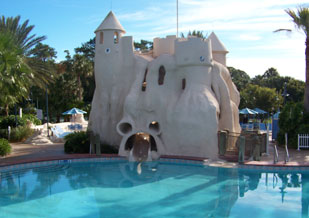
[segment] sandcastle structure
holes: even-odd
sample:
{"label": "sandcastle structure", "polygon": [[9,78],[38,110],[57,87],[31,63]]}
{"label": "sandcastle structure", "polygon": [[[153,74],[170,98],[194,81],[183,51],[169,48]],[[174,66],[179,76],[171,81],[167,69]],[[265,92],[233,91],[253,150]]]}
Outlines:
{"label": "sandcastle structure", "polygon": [[207,39],[195,38],[178,38],[174,36],[168,36],[164,38],[154,38],[153,43],[153,50],[146,53],[134,50],[132,36],[123,36],[126,32],[112,11],[111,11],[96,30],[95,63],[95,77],[96,87],[93,99],[88,128],[95,134],[99,135],[101,142],[119,147],[119,156],[127,156],[129,160],[137,161],[154,160],[163,155],[190,156],[217,159],[218,155],[218,142],[217,131],[226,130],[233,132],[240,132],[238,112],[239,99],[239,93],[232,81],[226,65],[226,58],[227,50],[213,32]]}

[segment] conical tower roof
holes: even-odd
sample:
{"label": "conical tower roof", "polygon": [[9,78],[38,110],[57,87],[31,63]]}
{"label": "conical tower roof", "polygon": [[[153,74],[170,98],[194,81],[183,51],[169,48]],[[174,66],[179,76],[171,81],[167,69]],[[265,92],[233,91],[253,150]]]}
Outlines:
{"label": "conical tower roof", "polygon": [[212,32],[208,38],[209,40],[210,38],[211,42],[212,50],[216,52],[228,53],[228,51],[223,44],[218,38],[214,32]]}
{"label": "conical tower roof", "polygon": [[98,28],[94,31],[96,32],[102,30],[119,30],[125,33],[125,31],[124,29],[117,18],[116,18],[115,14],[111,11],[110,11]]}

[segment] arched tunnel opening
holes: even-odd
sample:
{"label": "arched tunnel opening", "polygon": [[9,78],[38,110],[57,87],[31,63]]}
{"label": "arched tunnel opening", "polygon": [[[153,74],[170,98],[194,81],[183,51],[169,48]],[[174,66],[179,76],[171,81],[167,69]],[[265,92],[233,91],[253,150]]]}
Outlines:
{"label": "arched tunnel opening", "polygon": [[153,136],[147,133],[142,132],[138,132],[138,133],[131,135],[127,140],[125,146],[125,150],[131,150],[134,146],[135,145],[139,144],[144,147],[149,149],[149,145],[151,151],[157,151],[157,145],[155,140]]}

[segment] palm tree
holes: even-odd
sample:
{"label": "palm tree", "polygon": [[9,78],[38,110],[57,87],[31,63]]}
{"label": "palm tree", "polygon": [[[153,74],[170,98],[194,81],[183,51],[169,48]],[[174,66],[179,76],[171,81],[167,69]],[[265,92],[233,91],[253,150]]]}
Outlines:
{"label": "palm tree", "polygon": [[73,62],[72,69],[75,74],[77,78],[78,86],[79,100],[82,101],[83,99],[83,88],[81,80],[81,77],[87,77],[92,75],[93,71],[93,65],[92,63],[88,58],[84,56],[79,54],[75,54],[73,57]]}
{"label": "palm tree", "polygon": [[34,26],[35,25],[28,25],[29,21],[30,20],[26,20],[23,24],[19,25],[20,17],[20,16],[15,17],[15,18],[11,17],[5,18],[3,15],[0,20],[0,31],[3,32],[7,32],[11,33],[12,37],[14,37],[15,42],[23,51],[25,55],[32,47],[33,47],[42,41],[46,39],[46,36],[36,37],[36,34],[29,36],[29,33],[33,30]]}
{"label": "palm tree", "polygon": [[51,81],[52,78],[45,65],[36,61],[31,56],[31,49],[47,37],[37,37],[34,35],[29,35],[34,27],[33,25],[28,25],[28,20],[19,25],[20,17],[18,16],[14,18],[12,17],[5,18],[3,15],[0,19],[0,87],[1,91],[0,104],[5,106],[6,114],[8,115],[8,107],[15,104],[22,98],[27,98],[29,94],[29,90],[32,85],[44,86]]}
{"label": "palm tree", "polygon": [[22,51],[15,43],[12,39],[10,34],[0,32],[0,88],[1,92],[0,99],[0,105],[4,106],[6,113],[8,116],[9,107],[17,103],[22,97],[26,98],[28,93],[26,84],[30,82],[29,79],[31,79],[27,76],[31,71],[23,56]]}
{"label": "palm tree", "polygon": [[[306,77],[305,86],[304,103],[305,111],[309,113],[309,34],[308,36],[309,30],[309,8],[307,7],[299,7],[296,12],[290,9],[285,10],[287,14],[291,17],[296,27],[296,28],[301,30],[305,33],[306,37],[306,43],[305,41],[306,47],[305,51],[306,61]],[[283,30],[281,29],[282,30],[277,30],[279,31]]]}
{"label": "palm tree", "polygon": [[[203,31],[197,30],[193,30],[192,32],[190,31],[188,32],[187,37],[194,36],[198,38],[206,39],[207,37],[207,32],[204,36]],[[181,37],[184,38],[185,38],[184,33],[181,33]]]}

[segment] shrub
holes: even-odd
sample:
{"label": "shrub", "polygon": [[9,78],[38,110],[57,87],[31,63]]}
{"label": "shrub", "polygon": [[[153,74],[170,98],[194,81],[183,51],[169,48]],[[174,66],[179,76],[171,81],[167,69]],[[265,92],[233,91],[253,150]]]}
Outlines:
{"label": "shrub", "polygon": [[[68,153],[89,153],[90,144],[90,140],[88,132],[75,132],[65,136],[66,143],[65,141],[64,148],[65,152]],[[101,144],[101,153],[110,154],[114,154],[118,153],[118,149],[114,146],[109,145],[105,144]]]}
{"label": "shrub", "polygon": [[37,115],[29,114],[24,114],[22,118],[26,121],[25,122],[29,121],[35,125],[40,125],[42,124],[41,120],[40,120],[35,116]]}
{"label": "shrub", "polygon": [[11,125],[11,128],[17,127],[16,126],[17,123],[17,126],[25,126],[27,122],[26,120],[21,118],[18,116],[17,115],[15,119],[15,115],[9,115],[11,116],[4,117],[0,122],[0,129],[7,129],[9,125],[10,127]]}
{"label": "shrub", "polygon": [[11,147],[8,141],[9,140],[3,139],[5,138],[0,138],[0,156],[4,156],[10,153],[11,151]]}
{"label": "shrub", "polygon": [[309,133],[309,114],[304,112],[303,103],[288,103],[283,109],[280,114],[279,119],[279,126],[278,141],[281,145],[285,144],[285,140],[284,135],[286,132],[288,135],[288,146],[291,148],[297,148],[298,138],[297,139],[297,134],[305,133]]}
{"label": "shrub", "polygon": [[66,143],[65,141],[64,147],[64,151],[67,153],[89,153],[90,140],[88,135],[87,132],[82,131],[80,132],[75,132],[70,134],[66,136],[65,137]]}
{"label": "shrub", "polygon": [[108,154],[117,154],[118,152],[118,148],[115,147],[117,146],[113,146],[106,144],[101,144],[101,153]]}
{"label": "shrub", "polygon": [[18,142],[23,141],[25,140],[33,134],[34,130],[27,126],[19,126],[15,128],[12,128],[10,137],[10,141],[14,142]]}
{"label": "shrub", "polygon": [[8,136],[8,129],[0,129],[0,138],[6,138],[7,140]]}

